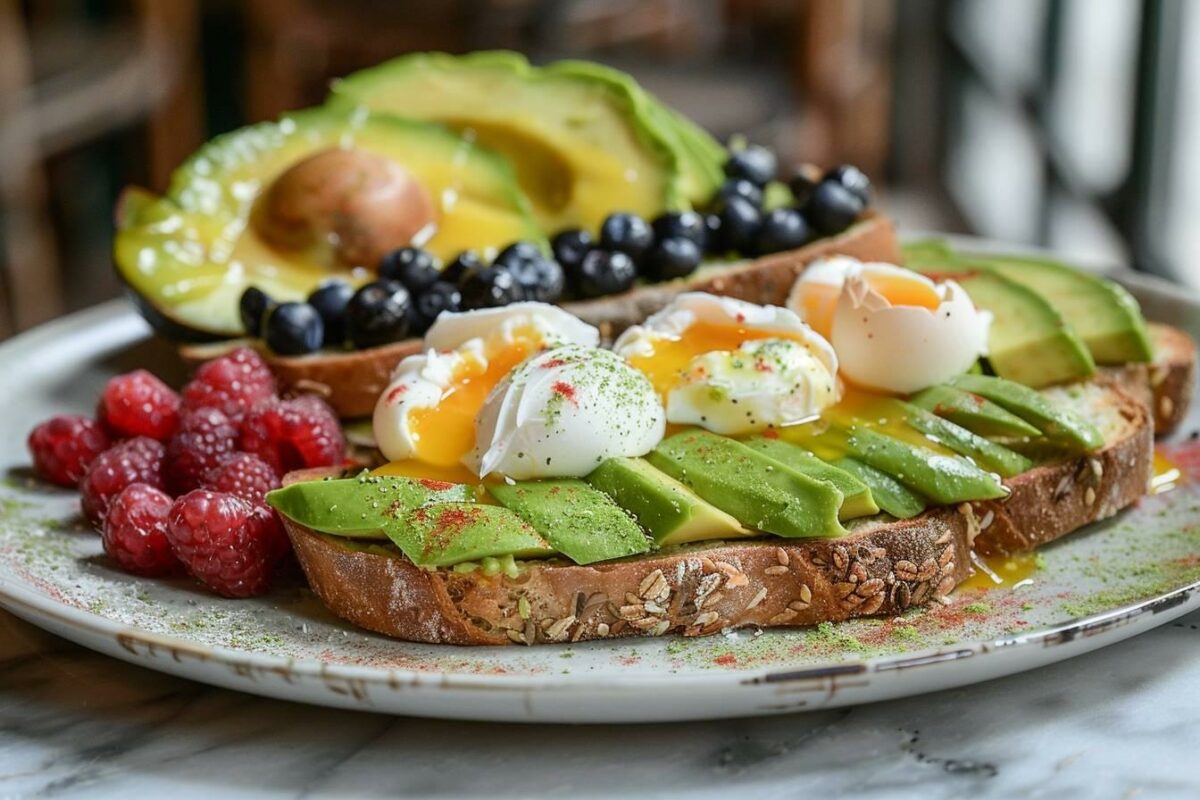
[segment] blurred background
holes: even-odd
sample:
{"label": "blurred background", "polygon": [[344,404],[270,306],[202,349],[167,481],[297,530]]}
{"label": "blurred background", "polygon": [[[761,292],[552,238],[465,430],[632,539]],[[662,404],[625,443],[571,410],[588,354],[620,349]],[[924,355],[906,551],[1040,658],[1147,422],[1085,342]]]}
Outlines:
{"label": "blurred background", "polygon": [[645,86],[722,139],[738,132],[777,150],[786,165],[856,163],[881,187],[881,204],[908,231],[939,229],[1055,248],[1073,257],[1156,272],[1200,288],[1200,268],[1189,258],[1200,246],[1200,194],[1189,191],[1200,176],[1200,5],[1182,0],[437,0],[24,0],[0,0],[0,336],[121,293],[110,262],[113,206],[122,187],[132,182],[162,192],[173,168],[199,144],[218,133],[323,100],[329,79],[408,51],[512,48],[539,62],[565,56],[594,59],[629,71]]}

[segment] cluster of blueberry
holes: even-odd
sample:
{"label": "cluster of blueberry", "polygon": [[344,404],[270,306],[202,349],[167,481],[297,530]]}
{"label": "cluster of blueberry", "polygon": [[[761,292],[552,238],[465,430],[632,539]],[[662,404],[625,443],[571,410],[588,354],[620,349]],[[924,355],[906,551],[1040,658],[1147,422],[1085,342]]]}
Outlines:
{"label": "cluster of blueberry", "polygon": [[340,349],[347,346],[360,350],[392,343],[424,332],[442,311],[498,307],[524,299],[555,303],[564,295],[563,267],[530,242],[517,242],[506,248],[487,266],[473,252],[464,252],[442,270],[433,255],[415,247],[395,249],[380,261],[377,279],[356,289],[337,278],[323,283],[302,302],[276,303],[256,286],[246,289],[240,300],[241,320],[246,332],[258,332],[272,352],[282,355],[304,355],[322,348]]}
{"label": "cluster of blueberry", "polygon": [[303,355],[323,348],[372,348],[422,334],[441,312],[498,307],[526,299],[556,304],[565,297],[588,299],[624,292],[640,277],[651,282],[683,278],[694,272],[706,255],[718,258],[734,255],[760,256],[797,248],[818,237],[841,233],[863,213],[870,201],[870,180],[856,167],[843,165],[824,173],[811,168],[801,169],[788,183],[792,202],[768,208],[770,193],[783,185],[777,183],[777,159],[770,150],[752,145],[733,151],[725,167],[726,179],[705,211],[669,211],[650,222],[633,213],[617,212],[606,217],[597,236],[584,229],[563,230],[551,239],[552,256],[531,242],[513,242],[486,265],[475,252],[465,251],[442,269],[431,254],[408,246],[389,253],[378,266],[378,279],[357,289],[337,279],[320,285],[304,302],[276,303],[254,286],[244,292],[239,306],[246,331],[259,333],[272,351],[281,355]]}
{"label": "cluster of blueberry", "polygon": [[852,224],[870,204],[871,182],[862,171],[851,165],[842,165],[823,173],[813,166],[802,167],[788,182],[792,202],[765,211],[764,207],[778,170],[775,154],[764,148],[751,145],[734,152],[726,164],[726,179],[718,191],[709,216],[710,230],[715,231],[715,252],[735,252],[755,257],[797,248],[816,238],[840,233]]}

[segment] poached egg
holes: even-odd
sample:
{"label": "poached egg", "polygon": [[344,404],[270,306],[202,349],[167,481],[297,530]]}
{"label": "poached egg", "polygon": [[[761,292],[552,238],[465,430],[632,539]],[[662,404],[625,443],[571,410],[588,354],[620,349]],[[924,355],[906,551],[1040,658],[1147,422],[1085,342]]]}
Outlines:
{"label": "poached egg", "polygon": [[700,426],[719,434],[737,435],[810,420],[839,399],[837,380],[838,361],[831,345],[790,310],[701,293],[684,293],[641,325],[628,329],[617,339],[613,350],[645,374],[665,402],[667,422]]}
{"label": "poached egg", "polygon": [[662,440],[665,429],[665,413],[652,384],[645,376],[610,351],[576,344],[564,346],[535,355],[513,370],[490,394],[475,424],[475,448],[465,462],[481,478],[495,472],[516,480],[552,477],[584,477],[610,457],[645,455]]}
{"label": "poached egg", "polygon": [[906,395],[945,381],[968,370],[986,352],[991,313],[976,308],[965,291],[955,281],[934,282],[927,277],[892,264],[867,263],[841,256],[817,261],[807,267],[794,285],[787,305],[802,316],[807,323],[828,338],[836,352],[842,376],[862,388]]}
{"label": "poached egg", "polygon": [[424,337],[425,352],[405,358],[394,370],[391,381],[378,400],[373,417],[374,435],[384,456],[393,461],[413,460],[441,468],[459,466],[475,447],[475,421],[491,390],[516,366],[538,352],[568,344],[595,347],[599,341],[599,331],[556,306],[525,301],[494,309],[441,314]]}

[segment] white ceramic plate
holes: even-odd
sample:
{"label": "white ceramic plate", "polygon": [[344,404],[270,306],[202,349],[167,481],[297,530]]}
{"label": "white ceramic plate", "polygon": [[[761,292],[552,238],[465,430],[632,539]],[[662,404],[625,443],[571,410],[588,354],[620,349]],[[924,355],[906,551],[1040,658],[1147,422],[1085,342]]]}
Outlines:
{"label": "white ceramic plate", "polygon": [[[54,323],[0,345],[0,463],[8,472],[0,491],[0,604],[22,618],[82,645],[143,666],[233,689],[309,703],[424,716],[512,721],[619,722],[682,720],[768,714],[866,702],[960,686],[1070,658],[1161,625],[1200,605],[1200,480],[1143,501],[1135,510],[1044,549],[1028,582],[1016,589],[961,588],[948,606],[890,621],[863,620],[805,631],[749,633],[688,640],[678,638],[527,648],[456,648],[401,643],[360,631],[330,616],[297,579],[265,598],[237,602],[215,598],[192,583],[136,580],[115,570],[104,557],[97,537],[76,521],[76,495],[31,481],[23,440],[34,423],[55,412],[90,412],[106,377],[140,365],[182,381],[174,356],[124,303],[112,303]],[[1180,289],[1135,276],[1130,280],[1151,317],[1200,331],[1200,303],[1180,298]],[[1185,442],[1172,455],[1200,479],[1200,454]]]}

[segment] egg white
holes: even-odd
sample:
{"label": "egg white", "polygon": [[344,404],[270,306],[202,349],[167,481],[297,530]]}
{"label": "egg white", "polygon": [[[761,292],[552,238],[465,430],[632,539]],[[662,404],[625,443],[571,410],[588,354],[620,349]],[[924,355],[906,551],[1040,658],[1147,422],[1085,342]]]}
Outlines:
{"label": "egg white", "polygon": [[903,394],[913,393],[948,380],[967,371],[981,356],[986,355],[990,315],[977,310],[964,290],[956,282],[948,281],[936,285],[941,301],[936,309],[913,306],[893,305],[860,277],[851,276],[845,283],[834,314],[831,338],[840,357],[844,377],[865,388]]}
{"label": "egg white", "polygon": [[455,373],[468,361],[486,369],[489,353],[513,345],[518,335],[525,336],[531,328],[543,348],[572,344],[595,346],[599,341],[599,331],[558,307],[547,304],[530,302],[512,304],[502,308],[442,314],[427,333],[423,343],[427,351],[403,359],[393,372],[390,381],[377,402],[373,416],[374,435],[381,451],[388,460],[399,461],[413,458],[418,450],[409,420],[410,413],[415,409],[435,407],[453,386]]}
{"label": "egg white", "polygon": [[837,372],[837,357],[830,343],[804,323],[796,313],[788,309],[770,305],[760,305],[737,299],[699,292],[681,293],[666,307],[647,318],[644,323],[630,327],[619,336],[613,347],[614,352],[626,358],[636,355],[647,355],[653,352],[655,341],[681,339],[692,325],[703,323],[714,325],[745,328],[765,332],[777,332],[791,338],[799,338],[825,361],[833,372]]}
{"label": "egg white", "polygon": [[839,390],[836,378],[826,363],[801,343],[788,339],[749,340],[733,351],[713,351],[694,358],[679,382],[667,395],[667,419],[672,423],[696,425],[724,435],[746,434],[772,427],[794,424],[813,418],[824,408],[837,401]]}
{"label": "egg white", "polygon": [[[812,418],[841,397],[836,377],[840,364],[832,344],[806,324],[792,310],[703,293],[684,293],[641,325],[630,328],[617,339],[613,350],[623,357],[652,356],[657,342],[684,339],[692,325],[703,324],[750,330],[760,333],[778,334],[778,338],[749,339],[733,350],[716,350],[694,358],[666,397],[667,420],[672,423],[696,425],[718,433],[733,434],[789,425]],[[770,373],[752,366],[767,351],[776,362]]]}
{"label": "egg white", "polygon": [[424,347],[440,350],[454,349],[473,339],[493,339],[498,336],[507,341],[512,341],[513,331],[519,328],[531,326],[541,333],[548,346],[571,343],[594,347],[598,345],[600,338],[599,330],[557,306],[538,302],[518,302],[503,307],[462,312],[442,312],[424,336]]}
{"label": "egg white", "polygon": [[556,477],[583,477],[609,457],[645,455],[664,438],[665,413],[654,389],[646,377],[610,351],[577,345],[569,345],[538,354],[517,367],[493,390],[476,420],[476,448],[463,462],[481,477],[495,472],[516,480]]}

